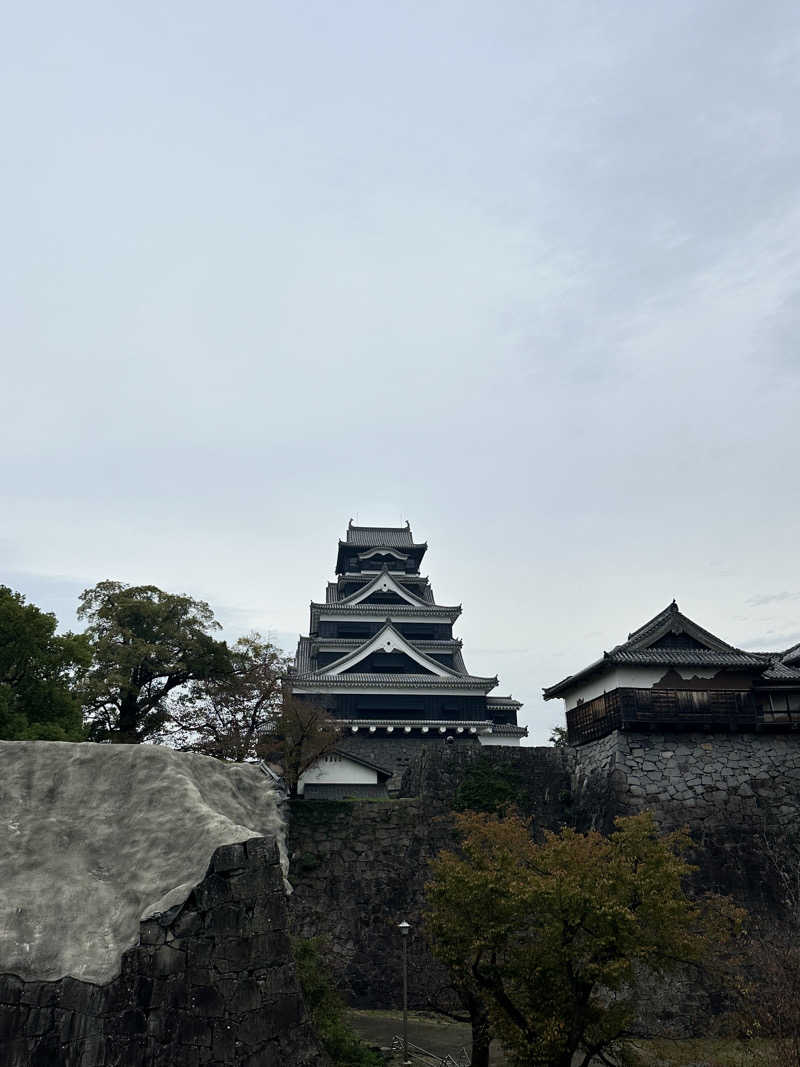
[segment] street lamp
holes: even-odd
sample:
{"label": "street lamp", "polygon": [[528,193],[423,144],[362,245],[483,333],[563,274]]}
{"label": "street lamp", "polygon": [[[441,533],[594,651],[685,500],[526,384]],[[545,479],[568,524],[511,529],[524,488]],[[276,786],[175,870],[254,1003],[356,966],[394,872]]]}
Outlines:
{"label": "street lamp", "polygon": [[410,929],[410,925],[406,920],[397,925],[401,933],[403,948],[403,1067],[411,1067],[411,1062],[408,1054],[407,999],[407,983],[408,968],[407,964],[408,954],[408,937]]}

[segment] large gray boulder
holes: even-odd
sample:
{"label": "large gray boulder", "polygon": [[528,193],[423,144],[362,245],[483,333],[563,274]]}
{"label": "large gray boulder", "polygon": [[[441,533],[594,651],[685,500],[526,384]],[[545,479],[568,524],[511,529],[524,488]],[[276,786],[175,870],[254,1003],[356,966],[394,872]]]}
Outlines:
{"label": "large gray boulder", "polygon": [[0,742],[0,973],[13,973],[26,980],[53,980],[68,976],[103,984],[119,974],[121,955],[138,941],[140,920],[181,903],[202,879],[217,847],[261,836],[277,842],[284,855],[282,820],[271,784],[257,767],[222,763],[215,759],[154,746],[76,744],[53,742]]}

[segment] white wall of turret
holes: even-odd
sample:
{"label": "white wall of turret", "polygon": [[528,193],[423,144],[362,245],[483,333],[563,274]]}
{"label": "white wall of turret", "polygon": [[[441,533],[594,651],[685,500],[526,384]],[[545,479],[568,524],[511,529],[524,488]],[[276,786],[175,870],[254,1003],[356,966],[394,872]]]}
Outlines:
{"label": "white wall of turret", "polygon": [[636,667],[619,666],[606,673],[589,679],[583,684],[578,684],[564,696],[566,710],[571,710],[580,702],[586,702],[606,693],[622,687],[635,688],[650,688],[660,681],[667,672],[676,673],[686,680],[693,678],[712,678],[719,673],[720,667],[705,668],[695,667]]}
{"label": "white wall of turret", "polygon": [[346,785],[377,784],[378,780],[377,772],[349,758],[344,754],[332,753],[322,757],[310,768],[301,775],[298,782],[298,794],[303,795],[306,784],[342,784]]}

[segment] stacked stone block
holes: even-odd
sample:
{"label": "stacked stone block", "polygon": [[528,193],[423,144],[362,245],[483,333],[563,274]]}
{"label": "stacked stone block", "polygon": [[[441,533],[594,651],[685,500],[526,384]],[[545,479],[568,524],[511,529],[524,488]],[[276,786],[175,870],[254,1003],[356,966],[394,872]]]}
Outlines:
{"label": "stacked stone block", "polygon": [[769,846],[797,840],[800,829],[800,739],[791,734],[637,733],[618,732],[575,749],[574,777],[576,802],[582,811],[593,812],[597,824],[608,830],[615,815],[651,810],[664,830],[687,825],[697,846],[693,859],[698,864],[697,887],[731,893],[751,908],[771,908],[776,904],[774,878],[765,855]]}
{"label": "stacked stone block", "polygon": [[303,1067],[325,1063],[306,1019],[290,948],[284,884],[276,845],[260,837],[216,849],[206,876],[184,903],[141,924],[139,944],[123,954],[120,975],[107,985],[96,985],[68,977],[54,982],[24,981],[12,975],[0,975],[0,1062],[6,1067],[190,1067],[198,1066]]}

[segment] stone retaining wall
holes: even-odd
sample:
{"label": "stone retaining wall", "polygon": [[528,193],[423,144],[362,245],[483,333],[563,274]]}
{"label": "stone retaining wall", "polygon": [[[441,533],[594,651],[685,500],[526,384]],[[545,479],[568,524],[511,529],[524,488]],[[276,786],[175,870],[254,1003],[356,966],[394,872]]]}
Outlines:
{"label": "stone retaining wall", "polygon": [[409,942],[409,995],[412,1008],[425,1008],[438,1001],[448,984],[445,972],[431,958],[421,934],[420,917],[429,859],[442,847],[452,842],[450,823],[440,810],[415,800],[335,802],[298,800],[291,805],[288,841],[290,857],[289,879],[293,887],[289,905],[292,931],[299,937],[323,937],[331,969],[344,995],[353,1006],[368,1008],[402,1007],[401,938],[396,925],[405,920],[413,925]]}
{"label": "stone retaining wall", "polygon": [[120,977],[102,986],[67,977],[53,982],[23,981],[13,975],[0,975],[0,1063],[7,1067],[194,1067],[203,1063],[216,1067],[272,1067],[326,1064],[307,1022],[290,949],[285,892],[277,847],[261,837],[240,844],[222,846],[215,851],[206,876],[194,889],[184,904],[140,925],[139,945],[123,954]]}
{"label": "stone retaining wall", "polygon": [[396,793],[400,788],[403,776],[408,767],[413,765],[426,753],[440,753],[446,749],[461,748],[477,749],[481,747],[476,737],[462,736],[456,738],[453,743],[448,745],[440,735],[427,736],[394,734],[390,737],[370,734],[363,728],[356,734],[346,733],[337,747],[343,751],[351,753],[376,764],[392,772],[392,777],[386,784],[391,793]]}
{"label": "stone retaining wall", "polygon": [[289,879],[295,889],[289,901],[292,931],[303,937],[324,937],[329,948],[332,969],[350,1003],[359,1007],[400,1007],[401,1001],[400,940],[396,925],[404,919],[413,925],[409,946],[409,993],[412,1006],[453,1005],[446,974],[431,956],[421,934],[420,919],[430,859],[442,848],[455,846],[451,812],[460,786],[470,775],[496,771],[513,788],[516,805],[540,827],[559,828],[569,815],[570,785],[566,750],[492,747],[466,744],[434,745],[418,750],[418,758],[405,772],[402,790],[408,798],[381,802],[359,801],[344,802],[296,801],[291,805],[288,834],[290,861]]}
{"label": "stone retaining wall", "polygon": [[608,830],[615,815],[651,809],[664,830],[687,824],[697,847],[694,858],[699,865],[698,886],[734,894],[750,907],[773,907],[776,891],[765,855],[765,841],[778,842],[796,835],[800,822],[800,738],[792,735],[687,733],[649,734],[617,731],[602,739],[574,749],[573,779],[576,804],[582,812],[591,813],[596,825]]}

